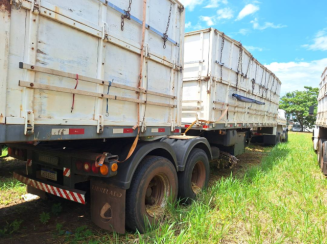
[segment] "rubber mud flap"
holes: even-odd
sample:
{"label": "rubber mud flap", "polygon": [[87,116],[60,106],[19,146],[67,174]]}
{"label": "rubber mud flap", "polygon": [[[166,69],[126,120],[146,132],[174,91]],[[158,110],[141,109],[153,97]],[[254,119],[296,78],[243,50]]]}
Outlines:
{"label": "rubber mud flap", "polygon": [[91,178],[91,218],[94,223],[101,228],[106,230],[113,231],[121,234],[125,234],[125,208],[126,190],[122,189],[98,179]]}

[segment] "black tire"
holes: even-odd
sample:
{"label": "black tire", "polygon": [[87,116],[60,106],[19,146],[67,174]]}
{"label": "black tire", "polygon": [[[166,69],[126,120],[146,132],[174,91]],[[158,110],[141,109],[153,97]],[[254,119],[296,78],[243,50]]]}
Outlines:
{"label": "black tire", "polygon": [[157,156],[146,156],[143,160],[134,174],[130,189],[127,191],[126,200],[126,226],[133,231],[138,231],[141,233],[145,233],[148,228],[151,227],[156,226],[161,217],[163,216],[164,210],[168,200],[175,201],[177,196],[178,184],[177,173],[175,167],[168,159]]}
{"label": "black tire", "polygon": [[322,145],[322,141],[320,138],[318,142],[317,156],[318,162],[318,166],[321,167],[321,164],[323,160],[322,156],[323,157],[322,151],[323,151]]}
{"label": "black tire", "polygon": [[327,174],[327,168],[325,164],[323,163],[326,162],[327,162],[327,156],[326,152],[327,146],[327,141],[323,141],[325,142],[322,142],[322,148],[321,153],[322,153],[321,157],[320,168],[322,172],[326,177]]}
{"label": "black tire", "polygon": [[203,189],[207,187],[209,179],[210,169],[209,161],[206,153],[201,149],[196,148],[191,151],[188,157],[184,171],[178,173],[179,187],[179,197],[189,204],[191,199],[196,199],[196,195]]}

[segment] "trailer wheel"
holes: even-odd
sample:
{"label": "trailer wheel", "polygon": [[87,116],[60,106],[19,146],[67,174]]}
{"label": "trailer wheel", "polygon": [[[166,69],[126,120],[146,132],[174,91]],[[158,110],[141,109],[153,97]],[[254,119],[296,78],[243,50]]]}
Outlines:
{"label": "trailer wheel", "polygon": [[179,197],[189,203],[191,199],[195,199],[197,194],[208,185],[210,169],[209,162],[207,155],[202,149],[194,148],[190,154],[186,163],[185,169],[183,172],[179,172],[179,178],[178,176],[179,184]]}
{"label": "trailer wheel", "polygon": [[168,159],[157,156],[147,156],[143,160],[134,174],[130,189],[127,191],[126,208],[126,224],[128,228],[134,231],[138,230],[140,233],[144,233],[149,228],[155,226],[163,215],[168,202],[176,199],[178,187],[178,182],[176,170],[173,164]]}

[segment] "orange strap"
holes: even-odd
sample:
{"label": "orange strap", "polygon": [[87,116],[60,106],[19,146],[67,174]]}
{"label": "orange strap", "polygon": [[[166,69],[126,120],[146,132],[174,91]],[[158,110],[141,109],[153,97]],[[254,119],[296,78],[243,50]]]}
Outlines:
{"label": "orange strap", "polygon": [[220,121],[227,113],[228,111],[228,107],[227,107],[220,117],[219,117],[217,121],[213,121],[201,120],[195,120],[185,131],[185,132],[181,135],[186,136],[186,133],[198,122],[203,122],[207,124],[212,123],[216,123]]}

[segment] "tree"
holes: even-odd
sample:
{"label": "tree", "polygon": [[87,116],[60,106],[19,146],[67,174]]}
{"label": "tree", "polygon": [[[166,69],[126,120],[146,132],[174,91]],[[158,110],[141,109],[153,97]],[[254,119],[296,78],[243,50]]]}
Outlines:
{"label": "tree", "polygon": [[288,116],[292,115],[295,117],[295,121],[300,123],[303,132],[304,126],[308,127],[312,127],[315,123],[317,113],[317,109],[315,109],[314,115],[309,116],[309,106],[317,106],[317,99],[319,92],[319,88],[314,88],[305,86],[305,91],[296,91],[290,92],[281,98],[280,104],[280,108],[285,110]]}

